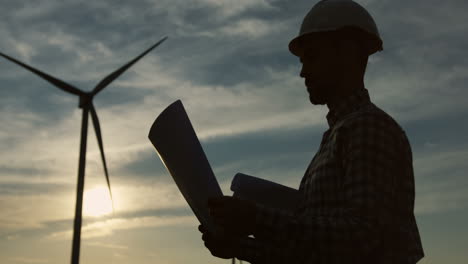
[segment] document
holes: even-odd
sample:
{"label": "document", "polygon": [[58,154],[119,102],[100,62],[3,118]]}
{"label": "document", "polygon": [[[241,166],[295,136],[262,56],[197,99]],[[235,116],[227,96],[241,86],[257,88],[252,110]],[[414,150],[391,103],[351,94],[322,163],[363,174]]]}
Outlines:
{"label": "document", "polygon": [[157,117],[152,126],[149,133],[149,138],[161,160],[174,180],[180,191],[201,224],[214,233],[217,229],[215,228],[209,215],[207,203],[208,199],[212,197],[221,197],[223,194],[196,134],[183,105],[181,101],[178,100],[169,106]]}
{"label": "document", "polygon": [[293,210],[297,205],[300,199],[299,192],[298,190],[273,182],[263,179],[241,173],[237,173],[233,179],[230,188],[234,192],[233,196],[243,199],[252,201],[269,207],[278,208],[286,210]]}

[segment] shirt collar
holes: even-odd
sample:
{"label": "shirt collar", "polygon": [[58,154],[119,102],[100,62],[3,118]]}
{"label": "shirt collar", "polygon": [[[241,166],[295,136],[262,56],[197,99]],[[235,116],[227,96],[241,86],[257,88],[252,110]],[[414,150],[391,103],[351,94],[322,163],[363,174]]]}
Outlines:
{"label": "shirt collar", "polygon": [[347,97],[343,98],[334,105],[328,105],[329,109],[330,109],[326,117],[330,128],[334,126],[334,124],[346,115],[358,110],[362,106],[368,104],[370,101],[368,90],[363,87],[354,91],[349,95]]}

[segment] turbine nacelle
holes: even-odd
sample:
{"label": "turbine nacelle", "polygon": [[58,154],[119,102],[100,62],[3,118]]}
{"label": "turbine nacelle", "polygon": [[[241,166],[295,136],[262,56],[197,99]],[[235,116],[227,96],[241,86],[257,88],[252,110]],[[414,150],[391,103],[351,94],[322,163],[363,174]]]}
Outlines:
{"label": "turbine nacelle", "polygon": [[94,95],[92,93],[88,92],[84,93],[85,94],[80,95],[79,100],[79,108],[83,109],[85,106],[93,104],[92,103],[92,99],[93,101]]}

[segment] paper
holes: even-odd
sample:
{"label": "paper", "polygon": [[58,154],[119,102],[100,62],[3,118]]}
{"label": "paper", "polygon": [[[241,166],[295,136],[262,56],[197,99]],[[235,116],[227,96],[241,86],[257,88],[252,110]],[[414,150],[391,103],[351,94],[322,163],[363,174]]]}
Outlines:
{"label": "paper", "polygon": [[160,158],[173,178],[177,186],[201,224],[211,231],[215,233],[215,229],[209,216],[207,204],[208,198],[215,197],[220,197],[223,195],[200,143],[184,108],[182,102],[179,100],[169,106],[157,117],[152,126],[149,133],[149,138],[156,150]]}
{"label": "paper", "polygon": [[233,179],[231,185],[231,189],[234,193],[232,196],[252,201],[266,206],[289,210],[293,210],[297,205],[299,201],[299,191],[295,189],[283,185],[259,178],[251,176],[241,173],[237,173]]}

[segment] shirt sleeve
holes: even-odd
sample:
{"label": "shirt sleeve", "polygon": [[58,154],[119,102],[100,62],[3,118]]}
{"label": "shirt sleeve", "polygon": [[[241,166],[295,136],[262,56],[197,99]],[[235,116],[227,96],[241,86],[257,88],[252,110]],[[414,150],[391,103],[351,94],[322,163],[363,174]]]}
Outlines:
{"label": "shirt sleeve", "polygon": [[[256,217],[255,237],[264,241],[269,241],[255,257],[258,263],[336,263],[369,255],[371,251],[377,247],[381,239],[379,233],[385,221],[389,221],[386,211],[390,210],[394,188],[393,176],[401,166],[399,156],[401,149],[399,137],[401,131],[391,120],[373,115],[368,115],[355,118],[339,130],[336,137],[337,157],[341,162],[343,174],[341,183],[343,199],[342,209],[335,213],[323,213],[299,214],[295,215],[281,210],[259,206]],[[248,260],[250,256],[243,256]]]}

